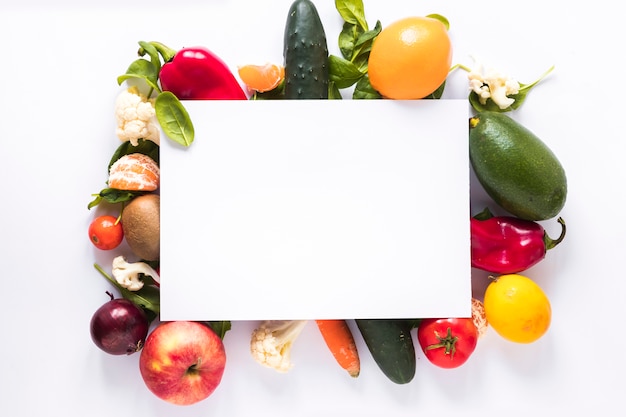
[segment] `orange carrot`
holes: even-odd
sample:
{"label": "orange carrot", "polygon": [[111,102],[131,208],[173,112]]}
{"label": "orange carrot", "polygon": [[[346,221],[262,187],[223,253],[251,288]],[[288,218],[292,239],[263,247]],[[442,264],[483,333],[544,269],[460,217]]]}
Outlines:
{"label": "orange carrot", "polygon": [[360,372],[360,361],[356,344],[352,333],[346,321],[344,320],[315,320],[318,327],[328,347],[338,364],[349,373],[350,376],[357,377]]}

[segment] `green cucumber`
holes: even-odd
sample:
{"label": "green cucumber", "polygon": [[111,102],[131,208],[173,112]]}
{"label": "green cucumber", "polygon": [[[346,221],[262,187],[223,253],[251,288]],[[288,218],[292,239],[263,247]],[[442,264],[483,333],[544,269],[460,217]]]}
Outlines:
{"label": "green cucumber", "polygon": [[329,78],[328,49],[324,28],[315,5],[309,0],[295,0],[289,10],[284,35],[284,59],[285,75],[284,98],[289,99],[328,99]]}
{"label": "green cucumber", "polygon": [[407,384],[413,379],[416,369],[416,353],[411,334],[411,322],[407,320],[381,319],[355,319],[357,326],[375,362],[383,373],[393,382],[397,384]]}
{"label": "green cucumber", "polygon": [[564,206],[567,194],[567,180],[563,166],[549,147],[531,131],[507,115],[497,112],[483,111],[470,119],[469,148],[470,162],[478,180],[486,192],[499,206],[513,215],[526,220],[538,221],[550,219],[558,215]]}

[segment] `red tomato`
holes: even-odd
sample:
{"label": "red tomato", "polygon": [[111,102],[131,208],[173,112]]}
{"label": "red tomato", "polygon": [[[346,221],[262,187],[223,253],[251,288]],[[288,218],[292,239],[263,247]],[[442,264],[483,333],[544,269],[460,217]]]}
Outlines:
{"label": "red tomato", "polygon": [[120,245],[124,237],[123,229],[121,224],[116,217],[109,215],[105,215],[95,218],[90,224],[88,232],[90,240],[98,249],[105,250],[110,250],[115,248]]}
{"label": "red tomato", "polygon": [[425,319],[421,321],[417,331],[417,337],[419,344],[427,359],[433,364],[442,368],[455,368],[460,366],[465,363],[474,351],[476,347],[478,339],[478,331],[471,318],[449,318],[447,319]]}

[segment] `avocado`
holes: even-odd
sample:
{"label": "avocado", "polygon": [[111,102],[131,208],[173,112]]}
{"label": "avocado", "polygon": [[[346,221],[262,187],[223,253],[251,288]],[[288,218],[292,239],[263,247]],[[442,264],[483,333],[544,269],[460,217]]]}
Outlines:
{"label": "avocado", "polygon": [[557,157],[543,141],[527,128],[507,115],[498,112],[484,111],[469,119],[469,146],[470,162],[478,180],[490,197],[502,208],[516,217],[533,221],[547,220],[559,214],[565,204],[567,193],[567,181],[564,169]]}

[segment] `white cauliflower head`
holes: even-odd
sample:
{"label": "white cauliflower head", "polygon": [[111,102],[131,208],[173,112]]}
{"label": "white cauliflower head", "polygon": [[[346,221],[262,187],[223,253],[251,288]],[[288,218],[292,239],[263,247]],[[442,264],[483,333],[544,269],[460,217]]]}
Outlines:
{"label": "white cauliflower head", "polygon": [[155,282],[159,283],[160,279],[158,273],[150,266],[146,263],[140,262],[129,263],[124,256],[118,256],[113,259],[112,266],[112,273],[116,281],[123,287],[131,291],[137,291],[144,287],[144,283],[139,274],[141,274],[152,277]]}
{"label": "white cauliflower head", "polygon": [[129,142],[136,147],[139,139],[148,140],[160,145],[160,127],[157,120],[154,105],[154,99],[148,99],[145,95],[140,93],[139,89],[135,85],[121,92],[118,96],[115,103],[115,116],[117,124],[116,133],[120,140]]}
{"label": "white cauliflower head", "polygon": [[250,349],[254,360],[260,364],[282,373],[289,371],[293,365],[290,359],[290,355],[293,344],[302,331],[307,321],[305,320],[266,320],[257,328],[252,333]]}
{"label": "white cauliflower head", "polygon": [[520,85],[518,82],[510,77],[500,73],[491,68],[483,71],[483,65],[477,62],[474,68],[468,74],[469,83],[470,89],[478,95],[479,101],[482,105],[486,104],[489,98],[502,110],[511,106],[515,101],[510,95],[514,95],[519,93]]}

